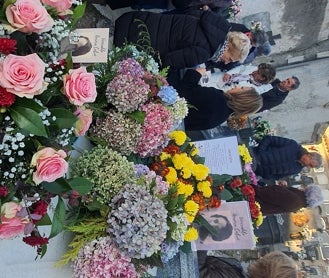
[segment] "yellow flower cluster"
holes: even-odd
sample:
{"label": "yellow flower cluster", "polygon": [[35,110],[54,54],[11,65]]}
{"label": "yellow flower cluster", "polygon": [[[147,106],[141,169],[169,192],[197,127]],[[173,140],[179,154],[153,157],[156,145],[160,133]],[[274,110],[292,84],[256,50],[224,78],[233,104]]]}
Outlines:
{"label": "yellow flower cluster", "polygon": [[169,171],[167,175],[165,176],[167,181],[170,185],[175,183],[177,180],[177,174],[176,169],[172,167],[168,167]]}
{"label": "yellow flower cluster", "polygon": [[188,242],[196,240],[198,237],[198,232],[196,228],[192,227],[190,227],[187,231],[184,237],[185,242],[186,241],[190,241]]}
{"label": "yellow flower cluster", "polygon": [[182,146],[185,142],[187,138],[186,133],[183,131],[181,131],[177,130],[179,131],[174,131],[170,133],[168,134],[170,135],[168,135],[170,139],[175,141],[175,142],[178,146]]}
{"label": "yellow flower cluster", "polygon": [[199,154],[199,150],[193,143],[189,143],[189,146],[193,148],[192,149],[190,153],[191,157],[193,157],[198,154]]}
{"label": "yellow flower cluster", "polygon": [[198,191],[202,192],[203,196],[205,196],[207,198],[211,197],[212,194],[211,185],[209,181],[200,181],[202,182],[198,182],[197,187]]}
{"label": "yellow flower cluster", "polygon": [[198,212],[199,208],[199,205],[195,202],[191,200],[188,200],[185,204],[184,206],[185,210],[185,215],[188,222],[191,223],[194,221],[195,217]]}
{"label": "yellow flower cluster", "polygon": [[192,169],[192,174],[195,176],[196,180],[201,181],[206,179],[209,174],[210,171],[208,167],[202,164],[195,164],[193,168]]}
{"label": "yellow flower cluster", "polygon": [[252,158],[247,147],[246,147],[244,143],[243,145],[239,145],[238,148],[239,155],[240,155],[245,163],[252,163]]}

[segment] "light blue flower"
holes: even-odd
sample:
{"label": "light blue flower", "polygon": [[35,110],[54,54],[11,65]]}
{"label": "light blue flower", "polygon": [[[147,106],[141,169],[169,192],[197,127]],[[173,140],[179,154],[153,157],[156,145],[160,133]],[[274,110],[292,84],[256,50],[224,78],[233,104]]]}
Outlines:
{"label": "light blue flower", "polygon": [[175,103],[178,97],[178,94],[175,88],[171,86],[162,86],[159,92],[158,93],[158,98],[159,96],[162,100],[164,102],[169,105],[171,105]]}

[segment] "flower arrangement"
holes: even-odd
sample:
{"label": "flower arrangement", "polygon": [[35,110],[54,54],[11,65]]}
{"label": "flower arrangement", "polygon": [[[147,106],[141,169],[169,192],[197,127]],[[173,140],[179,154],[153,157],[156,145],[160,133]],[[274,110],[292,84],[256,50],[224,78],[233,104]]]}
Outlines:
{"label": "flower arrangement", "polygon": [[239,130],[245,128],[247,123],[248,117],[246,116],[241,116],[231,115],[227,120],[227,125],[230,129],[235,130]]}
{"label": "flower arrangement", "polygon": [[257,227],[261,225],[263,221],[263,217],[261,212],[261,208],[259,204],[255,199],[255,192],[253,186],[257,184],[257,178],[255,174],[252,169],[252,158],[246,146],[244,144],[238,146],[239,155],[240,155],[243,166],[243,174],[239,176],[222,175],[222,183],[218,188],[221,193],[221,198],[227,201],[240,201],[244,200],[248,201],[249,206],[253,223]]}
{"label": "flower arrangement", "polygon": [[[101,273],[116,271],[125,271],[121,268],[116,270],[121,260],[126,264],[128,269],[138,277],[146,270],[147,266],[161,265],[169,261],[184,245],[197,238],[197,232],[192,224],[199,209],[199,205],[179,190],[177,185],[171,184],[161,176],[144,164],[134,164],[118,152],[100,145],[84,153],[72,163],[72,177],[88,175],[93,185],[89,191],[82,193],[72,191],[69,195],[71,216],[66,229],[74,233],[74,238],[69,245],[70,249],[63,257],[59,265],[73,261],[75,277],[85,277],[95,269]],[[197,167],[195,173],[202,181],[209,174]],[[112,252],[116,255],[109,258],[98,255]],[[89,264],[83,263],[84,255]]]}
{"label": "flower arrangement", "polygon": [[102,113],[98,113],[97,118],[91,129],[91,139],[98,142],[103,141],[115,150],[126,155],[136,154],[142,157],[147,157],[159,154],[168,142],[168,134],[174,127],[178,125],[187,114],[188,110],[186,100],[179,97],[175,89],[171,86],[169,86],[165,78],[166,74],[165,70],[160,72],[157,64],[153,58],[144,51],[139,51],[134,45],[127,45],[121,48],[115,48],[109,55],[109,59],[107,64],[101,64],[94,67],[97,74],[97,81],[99,92],[99,97],[97,101],[98,107],[101,107]]}
{"label": "flower arrangement", "polygon": [[253,138],[256,142],[260,142],[266,135],[274,135],[274,130],[272,129],[270,124],[269,121],[261,119],[263,118],[259,116],[260,117],[257,117],[252,120],[253,128]]}
{"label": "flower arrangement", "polygon": [[[57,203],[54,215],[62,214],[65,206],[61,194],[74,188],[75,180],[65,178],[68,170],[71,144],[75,137],[84,133],[88,128],[88,117],[90,123],[91,111],[87,106],[96,99],[96,85],[94,75],[78,65],[74,70],[69,58],[65,60],[58,60],[61,39],[69,34],[76,22],[83,14],[85,7],[80,1],[65,0],[61,1],[44,0],[40,1],[30,0],[17,0],[15,1],[4,1],[0,14],[0,162],[0,204],[1,208],[0,239],[8,239],[22,234],[24,243],[37,247],[38,253],[42,255],[46,252],[46,245],[49,239],[57,235],[62,229],[62,225],[55,216],[50,220],[49,208],[52,201]],[[53,225],[48,236],[43,235],[38,228],[43,225]]]}

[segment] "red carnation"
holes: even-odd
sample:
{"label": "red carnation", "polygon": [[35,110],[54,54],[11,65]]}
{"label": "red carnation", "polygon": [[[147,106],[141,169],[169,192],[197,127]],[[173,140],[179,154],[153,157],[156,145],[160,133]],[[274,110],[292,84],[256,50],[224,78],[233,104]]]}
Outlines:
{"label": "red carnation", "polygon": [[253,218],[255,219],[259,217],[260,213],[259,207],[253,202],[249,202],[250,211],[252,218]]}
{"label": "red carnation", "polygon": [[10,107],[15,101],[15,95],[9,92],[4,88],[0,86],[0,108],[6,107]]}
{"label": "red carnation", "polygon": [[244,195],[249,196],[254,196],[255,194],[254,188],[250,185],[243,185],[245,186],[241,187],[241,190]]}
{"label": "red carnation", "polygon": [[237,177],[238,178],[234,178],[231,182],[230,184],[231,188],[234,188],[232,189],[240,187],[242,185],[242,181],[241,178]]}
{"label": "red carnation", "polygon": [[35,202],[32,207],[33,211],[33,214],[35,214],[43,216],[47,213],[48,204],[47,202],[43,200],[38,200],[40,201]]}
{"label": "red carnation", "polygon": [[0,197],[6,197],[8,195],[9,191],[9,189],[8,188],[4,186],[0,186]]}
{"label": "red carnation", "polygon": [[16,40],[12,39],[4,38],[0,38],[0,53],[2,53],[6,55],[10,54],[16,51]]}
{"label": "red carnation", "polygon": [[47,237],[41,237],[33,235],[22,238],[24,239],[22,241],[29,245],[35,247],[35,246],[39,246],[44,245],[49,243],[49,241]]}

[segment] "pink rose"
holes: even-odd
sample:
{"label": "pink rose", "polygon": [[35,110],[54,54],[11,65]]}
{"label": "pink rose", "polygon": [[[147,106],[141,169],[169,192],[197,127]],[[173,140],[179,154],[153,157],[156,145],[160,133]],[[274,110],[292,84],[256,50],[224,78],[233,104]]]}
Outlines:
{"label": "pink rose", "polygon": [[36,0],[17,0],[14,4],[8,5],[6,9],[6,16],[8,21],[12,26],[20,31],[25,33],[29,33],[33,32],[38,33],[47,32],[51,30],[54,23],[53,19],[51,17],[48,13],[45,7],[42,5],[40,1]]}
{"label": "pink rose", "polygon": [[24,232],[25,225],[24,220],[18,217],[8,218],[3,217],[1,218],[0,231],[0,239],[9,239],[21,234],[25,233]]}
{"label": "pink rose", "polygon": [[1,207],[1,217],[4,217],[9,219],[15,217],[17,213],[18,212],[20,211],[22,207],[18,204],[15,202],[5,202]]}
{"label": "pink rose", "polygon": [[68,74],[64,76],[64,93],[68,98],[71,103],[75,105],[80,106],[86,103],[94,102],[96,98],[97,94],[95,81],[95,77],[92,73],[88,73],[85,67],[81,67],[77,69],[70,70]]}
{"label": "pink rose", "polygon": [[77,136],[81,136],[85,135],[85,134],[89,128],[92,122],[92,115],[93,111],[82,106],[83,107],[78,107],[74,114],[79,118],[75,124],[75,129],[74,131]]}
{"label": "pink rose", "polygon": [[71,8],[72,4],[75,1],[71,0],[42,0],[42,3],[49,6],[54,8],[60,13],[64,12],[69,9]]}
{"label": "pink rose", "polygon": [[36,171],[33,174],[33,180],[37,185],[44,181],[48,182],[52,182],[61,177],[67,172],[68,168],[68,163],[65,159],[68,155],[62,150],[57,151],[49,147],[46,147],[33,155],[31,163],[31,166],[36,167]]}
{"label": "pink rose", "polygon": [[33,98],[33,96],[41,94],[46,88],[46,84],[43,79],[45,72],[45,63],[40,59],[38,55],[34,53],[26,56],[8,55],[0,65],[0,85],[8,90],[7,91],[20,97]]}

